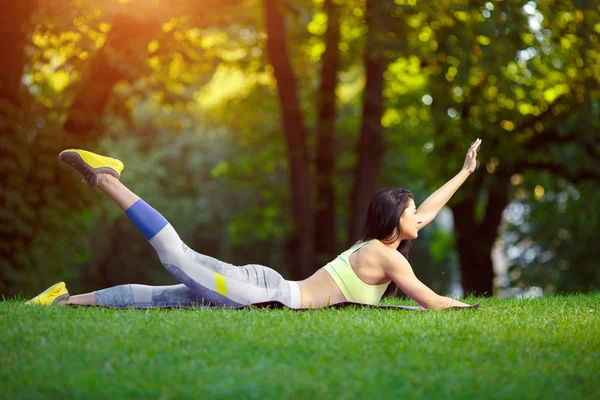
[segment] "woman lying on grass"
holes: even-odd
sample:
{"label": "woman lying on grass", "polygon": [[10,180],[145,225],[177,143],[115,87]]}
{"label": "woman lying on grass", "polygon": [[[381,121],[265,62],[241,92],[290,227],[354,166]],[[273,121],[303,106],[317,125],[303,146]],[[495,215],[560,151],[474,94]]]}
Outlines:
{"label": "woman lying on grass", "polygon": [[195,252],[184,244],[174,229],[165,218],[121,183],[120,176],[124,166],[121,161],[82,150],[64,150],[58,158],[78,170],[92,187],[97,186],[116,202],[155,249],[162,264],[181,284],[169,286],[123,285],[84,294],[70,296],[63,282],[54,285],[27,303],[50,305],[66,304],[95,305],[115,307],[151,307],[205,305],[234,307],[271,301],[277,301],[291,308],[317,308],[344,302],[377,304],[392,281],[405,293],[425,308],[471,307],[459,301],[438,295],[417,279],[408,261],[411,240],[418,238],[418,231],[432,220],[476,167],[476,154],[482,140],[477,139],[468,150],[463,168],[456,176],[433,194],[417,209],[411,191],[398,188],[385,188],[377,192],[370,203],[364,226],[364,238],[304,281],[287,281],[273,269],[264,266],[252,264],[238,267]]}

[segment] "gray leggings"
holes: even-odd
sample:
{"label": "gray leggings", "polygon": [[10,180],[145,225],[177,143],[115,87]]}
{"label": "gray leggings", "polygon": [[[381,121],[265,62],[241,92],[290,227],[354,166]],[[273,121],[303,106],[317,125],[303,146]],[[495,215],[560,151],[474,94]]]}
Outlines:
{"label": "gray leggings", "polygon": [[146,307],[208,305],[226,307],[233,307],[272,301],[276,301],[292,308],[299,308],[301,301],[300,289],[296,282],[285,280],[276,270],[260,265],[252,264],[239,267],[193,251],[182,241],[174,229],[163,216],[141,199],[124,211],[156,251],[162,264],[182,285],[153,287],[141,285],[125,285],[106,289],[95,292],[97,305],[116,307]]}
{"label": "gray leggings", "polygon": [[[205,287],[189,280],[185,275],[180,276],[175,269],[172,273],[185,284],[162,286],[153,286],[134,284],[122,285],[95,291],[97,305],[119,308],[130,307],[142,308],[171,307],[179,306],[184,307],[201,306],[234,307],[244,305]],[[274,300],[282,303],[289,307],[298,308],[299,289],[296,282],[285,280],[279,273],[272,269],[261,265],[253,264],[242,266],[235,266],[196,252],[182,243],[185,252],[190,260],[202,267],[224,275],[228,280],[232,280],[246,284],[259,290],[272,293],[264,300]],[[193,286],[194,290],[188,288]]]}
{"label": "gray leggings", "polygon": [[[183,284],[164,286],[154,286],[134,284],[128,284],[95,291],[97,305],[120,308],[129,307],[144,308],[167,307],[175,307],[179,306],[183,307],[204,306],[224,306],[223,302],[213,303],[204,297],[196,294],[190,289]],[[230,306],[237,306],[232,301]]]}

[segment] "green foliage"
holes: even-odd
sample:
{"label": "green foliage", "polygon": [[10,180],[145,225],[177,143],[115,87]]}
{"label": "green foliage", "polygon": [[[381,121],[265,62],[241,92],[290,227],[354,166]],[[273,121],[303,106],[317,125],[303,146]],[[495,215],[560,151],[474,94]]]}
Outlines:
{"label": "green foliage", "polygon": [[[23,67],[22,105],[1,114],[2,172],[7,178],[1,197],[2,229],[8,239],[2,241],[0,292],[8,296],[22,289],[31,294],[47,286],[49,277],[68,280],[81,291],[125,282],[164,283],[171,279],[162,269],[148,245],[115,206],[80,184],[77,175],[55,159],[58,152],[68,146],[103,151],[125,160],[124,182],[171,220],[189,246],[234,263],[262,262],[286,273],[286,243],[291,229],[287,162],[272,71],[267,59],[261,4],[257,1],[135,1],[125,2],[40,2],[28,26],[27,62]],[[387,148],[380,186],[402,186],[411,189],[419,202],[461,168],[465,146],[478,136],[484,139],[480,158],[484,184],[476,193],[467,185],[453,200],[476,199],[476,218],[485,216],[489,189],[500,179],[524,177],[523,183],[511,185],[512,207],[523,207],[503,237],[514,248],[535,250],[513,253],[514,285],[541,285],[551,291],[590,290],[600,285],[595,266],[594,227],[597,223],[598,130],[600,126],[599,5],[573,1],[521,2],[397,1],[382,6],[376,23],[390,66],[384,76],[386,109],[381,122],[386,129]],[[341,2],[341,68],[337,93],[335,189],[338,243],[346,243],[350,191],[352,186],[364,82],[362,59],[365,42],[364,1]],[[106,128],[101,143],[63,134],[63,124],[70,116],[70,108],[119,14],[161,25],[149,43],[131,42],[129,56],[110,60],[125,71],[103,113],[86,116],[100,120]],[[320,1],[286,2],[288,44],[308,125],[315,126],[316,96],[326,20]],[[414,259],[429,283],[439,291],[456,262],[452,235],[426,231],[415,248]],[[309,154],[314,154],[314,137],[309,137]],[[539,199],[534,195],[538,185],[545,194]],[[94,98],[98,94],[92,90],[82,95]]]}
{"label": "green foliage", "polygon": [[539,285],[548,293],[579,291],[594,291],[600,284],[600,276],[597,266],[597,227],[600,221],[596,206],[600,200],[596,184],[589,182],[575,186],[562,179],[547,176],[538,182],[535,176],[526,175],[515,189],[517,199],[507,209],[509,225],[506,236],[507,250],[511,259],[510,284],[519,287]]}
{"label": "green foliage", "polygon": [[[71,147],[69,141],[61,134],[55,117],[51,114],[44,118],[40,116],[34,120],[27,119],[27,106],[23,112],[4,121],[12,128],[1,132],[3,155],[1,163],[5,179],[1,196],[2,202],[2,254],[0,274],[0,293],[10,295],[27,288],[41,288],[46,285],[46,274],[53,275],[58,279],[67,277],[68,273],[64,268],[71,256],[64,249],[77,253],[82,250],[81,232],[85,232],[88,225],[84,219],[77,217],[70,221],[63,218],[68,209],[73,216],[86,215],[85,208],[89,203],[89,194],[82,188],[72,188],[58,161],[57,156],[62,149]],[[28,104],[35,112],[40,110],[33,105]],[[69,228],[75,228],[76,234]]]}
{"label": "green foliage", "polygon": [[[482,177],[468,183],[454,196],[452,204],[472,199],[476,202],[473,214],[466,216],[476,223],[483,221],[488,211],[491,190],[510,178],[525,173],[531,190],[538,184],[543,189],[547,180],[561,180],[578,192],[582,182],[587,180],[585,192],[597,191],[600,173],[597,133],[600,87],[594,61],[600,56],[600,44],[593,30],[600,21],[599,6],[568,1],[528,3],[504,1],[481,3],[477,7],[468,2],[427,2],[423,3],[397,2],[403,6],[390,18],[403,18],[410,28],[400,40],[390,33],[385,39],[394,60],[386,74],[387,84],[385,93],[390,105],[381,122],[388,128],[390,149],[394,157],[392,170],[402,171],[401,182],[410,182],[411,178],[425,178],[432,191],[459,170],[462,150],[477,137],[484,139],[480,155]],[[518,248],[531,246],[542,249],[544,263],[520,254],[518,264],[523,276],[519,284],[537,284],[555,290],[588,290],[598,286],[597,276],[589,271],[596,270],[591,231],[585,217],[595,218],[594,206],[578,211],[570,207],[563,212],[563,218],[549,218],[558,205],[556,200],[545,205],[533,198],[526,202],[527,212],[523,217],[531,228],[514,239]],[[580,232],[579,240],[568,248],[551,246],[546,234],[556,235],[566,220],[573,231]],[[568,262],[571,275],[558,273],[556,264]],[[532,263],[537,266],[526,271],[526,266]],[[572,277],[585,277],[586,283]]]}
{"label": "green foliage", "polygon": [[[10,295],[24,289],[29,294],[46,286],[48,277],[69,280],[77,290],[97,289],[99,285],[138,281],[162,284],[169,279],[148,245],[114,206],[77,184],[79,177],[57,161],[57,153],[70,146],[102,152],[103,150],[126,161],[126,176],[140,179],[130,186],[167,216],[191,246],[233,262],[247,263],[251,261],[283,266],[281,251],[262,251],[280,242],[286,217],[268,207],[271,224],[266,230],[257,226],[231,236],[230,232],[235,230],[235,220],[245,221],[246,209],[260,208],[254,194],[262,193],[262,197],[273,197],[269,190],[246,187],[246,191],[225,188],[224,179],[211,180],[210,170],[230,156],[233,148],[239,148],[220,124],[198,136],[188,128],[202,119],[199,105],[210,93],[201,90],[214,74],[218,75],[217,65],[247,66],[248,72],[263,74],[257,78],[269,85],[258,50],[257,31],[239,34],[240,25],[229,26],[230,36],[218,39],[224,32],[214,29],[228,17],[202,13],[202,17],[171,19],[161,26],[161,34],[148,45],[148,60],[112,60],[129,63],[127,77],[132,83],[120,82],[103,119],[108,128],[103,146],[63,135],[61,123],[71,115],[68,107],[81,90],[81,78],[91,66],[88,61],[102,47],[111,30],[112,19],[133,4],[108,6],[102,9],[74,2],[68,13],[52,13],[55,9],[40,7],[33,20],[42,22],[31,31],[31,56],[22,78],[31,97],[24,96],[24,106],[19,115],[5,118],[3,126],[14,127],[11,131],[3,131],[2,146],[11,156],[2,159],[3,171],[10,173],[8,185],[3,189],[3,230],[13,238],[10,241],[4,239],[0,293]],[[141,19],[168,18],[169,14],[146,2],[136,15]],[[246,46],[244,59],[232,58],[231,51]],[[272,171],[255,171],[252,166],[244,180],[259,172],[268,179]],[[262,164],[274,165],[268,156],[260,158]],[[94,90],[84,93],[84,96],[94,98]],[[130,137],[123,137],[122,132],[128,129]],[[230,10],[233,2],[221,7]],[[280,233],[272,239],[271,230]],[[217,95],[217,106],[224,98]],[[247,236],[244,246],[237,246]],[[213,97],[219,88],[212,88]],[[234,35],[241,40],[232,41]]]}
{"label": "green foliage", "polygon": [[452,250],[454,246],[454,236],[448,232],[441,229],[436,229],[433,233],[433,237],[430,246],[431,253],[434,260],[439,262],[447,257],[447,256]]}
{"label": "green foliage", "polygon": [[[254,186],[221,176],[213,171],[223,170],[224,160],[231,159],[239,150],[223,136],[217,141],[209,128],[197,128],[194,132],[158,133],[151,142],[152,146],[140,151],[140,139],[133,136],[116,140],[105,140],[101,147],[102,151],[122,160],[125,164],[122,180],[127,186],[165,216],[189,246],[205,254],[236,264],[256,263],[270,265],[286,274],[283,250],[284,234],[273,234],[282,230],[285,219],[276,208],[264,206],[265,189],[259,190]],[[113,203],[98,193],[93,231],[88,235],[88,246],[93,255],[93,259],[79,264],[76,269],[79,273],[73,285],[79,292],[99,287],[131,282],[155,284],[167,284],[173,281],[161,265],[152,249],[131,223]],[[72,172],[71,177],[75,183],[77,174]]]}
{"label": "green foliage", "polygon": [[100,308],[40,307],[25,306],[21,301],[0,302],[0,357],[4,362],[0,375],[0,383],[6,398],[112,398],[116,397],[183,398],[198,396],[223,399],[252,398],[260,399],[307,398],[363,399],[373,395],[374,387],[381,398],[423,399],[554,397],[558,393],[569,399],[593,398],[600,388],[596,378],[600,363],[598,342],[600,293],[572,296],[552,296],[528,300],[504,299],[483,299],[481,309],[434,311],[398,311],[352,308],[296,312],[288,310],[113,310]]}

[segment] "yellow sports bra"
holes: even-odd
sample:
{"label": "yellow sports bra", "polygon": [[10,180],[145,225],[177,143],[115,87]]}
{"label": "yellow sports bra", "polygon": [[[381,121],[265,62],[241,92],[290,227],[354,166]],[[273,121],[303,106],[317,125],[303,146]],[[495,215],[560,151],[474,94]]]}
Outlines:
{"label": "yellow sports bra", "polygon": [[356,244],[341,254],[323,268],[330,274],[348,301],[353,302],[369,304],[378,304],[390,282],[378,285],[370,285],[365,283],[359,279],[352,269],[348,260],[348,256],[369,242],[367,241]]}

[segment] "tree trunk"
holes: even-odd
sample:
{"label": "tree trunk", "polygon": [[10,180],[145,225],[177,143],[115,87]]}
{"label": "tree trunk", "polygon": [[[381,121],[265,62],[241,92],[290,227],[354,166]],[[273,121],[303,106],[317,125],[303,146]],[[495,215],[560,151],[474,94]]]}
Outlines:
{"label": "tree trunk", "polygon": [[160,25],[157,21],[142,22],[134,17],[120,14],[116,16],[113,21],[112,27],[107,36],[105,44],[90,62],[91,67],[85,79],[81,82],[79,92],[68,111],[68,117],[64,126],[65,131],[82,139],[97,140],[101,135],[102,117],[114,86],[118,81],[130,78],[136,78],[135,71],[140,58],[145,52],[147,44],[159,29]]}
{"label": "tree trunk", "polygon": [[476,220],[474,199],[480,198],[478,194],[471,196],[452,206],[456,239],[456,246],[460,260],[463,290],[465,294],[473,294],[479,296],[493,296],[493,283],[494,275],[491,254],[497,235],[498,228],[502,218],[502,214],[509,201],[508,195],[510,174],[496,174],[489,177],[489,184],[480,190],[487,190],[487,203],[484,217],[479,224]]}
{"label": "tree trunk", "polygon": [[327,28],[324,37],[326,47],[322,57],[321,76],[321,84],[318,94],[318,116],[316,133],[317,137],[316,172],[317,197],[316,201],[315,224],[319,229],[315,231],[314,239],[317,268],[325,264],[337,254],[335,220],[335,204],[333,182],[333,175],[335,159],[335,153],[336,92],[337,78],[340,61],[340,56],[338,48],[340,37],[340,8],[331,0],[325,0],[323,8],[328,17]]}
{"label": "tree trunk", "polygon": [[383,111],[383,97],[382,93],[384,82],[383,76],[388,64],[387,60],[384,54],[379,33],[383,27],[377,26],[376,10],[379,5],[377,0],[367,1],[366,18],[368,26],[367,43],[364,59],[366,80],[364,92],[361,131],[357,153],[358,157],[358,163],[354,174],[355,180],[352,193],[349,232],[349,244],[353,243],[362,237],[362,227],[369,203],[376,189],[377,181],[382,166],[385,147],[384,131],[381,122]]}
{"label": "tree trunk", "polygon": [[37,4],[36,0],[27,0],[18,2],[3,1],[3,11],[0,20],[0,46],[3,50],[0,66],[0,132],[0,184],[2,188],[0,196],[0,207],[3,211],[0,220],[0,282],[0,292],[7,293],[11,288],[11,269],[21,269],[27,255],[27,250],[35,232],[30,228],[31,216],[23,215],[21,208],[22,180],[14,179],[22,165],[23,152],[27,152],[27,139],[25,135],[15,131],[14,126],[20,124],[18,113],[22,105],[21,98],[21,80],[26,61],[25,45],[29,38],[30,18]]}
{"label": "tree trunk", "polygon": [[[0,20],[1,24],[0,29],[0,45],[3,50],[2,63],[0,63],[0,71],[2,78],[0,81],[0,98],[3,102],[7,102],[12,106],[19,106],[19,92],[21,85],[21,79],[25,63],[25,43],[29,36],[28,29],[32,12],[37,4],[37,0],[27,0],[16,2],[9,1],[3,2],[3,14]],[[7,109],[4,104],[0,108],[1,115],[4,116]]]}
{"label": "tree trunk", "polygon": [[461,269],[461,277],[464,294],[474,294],[478,296],[492,296],[493,292],[493,272],[491,256],[491,251],[492,247],[490,243],[484,243],[478,235],[478,230],[479,226],[474,222],[474,206],[473,202],[469,200],[453,206],[451,211],[453,211],[456,240],[456,248],[458,252]]}
{"label": "tree trunk", "polygon": [[286,44],[286,34],[284,17],[280,8],[280,2],[276,0],[264,0],[265,20],[267,35],[267,45],[277,84],[283,129],[285,134],[289,168],[291,190],[293,230],[291,241],[292,260],[295,264],[292,268],[292,279],[304,279],[314,271],[315,261],[313,237],[314,224],[311,203],[311,190],[305,125],[297,94],[297,88],[295,78],[289,60]]}

